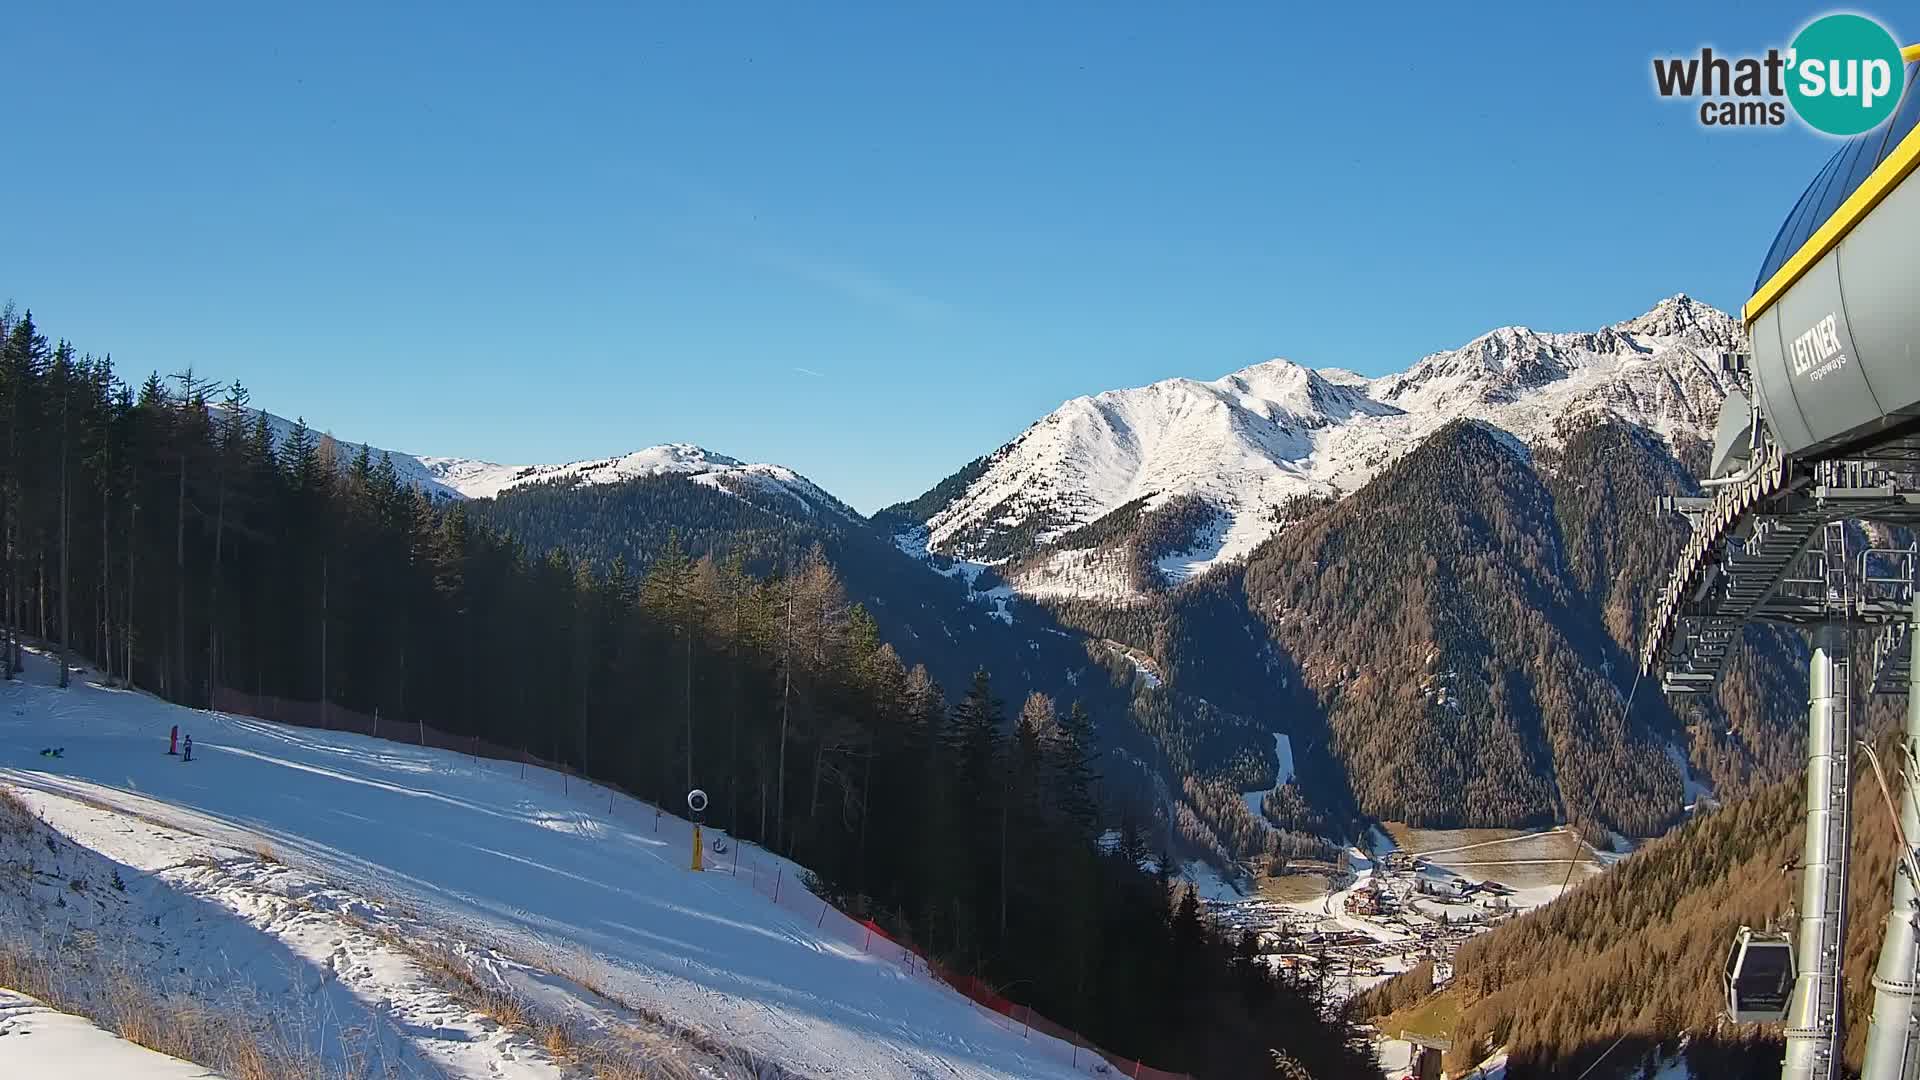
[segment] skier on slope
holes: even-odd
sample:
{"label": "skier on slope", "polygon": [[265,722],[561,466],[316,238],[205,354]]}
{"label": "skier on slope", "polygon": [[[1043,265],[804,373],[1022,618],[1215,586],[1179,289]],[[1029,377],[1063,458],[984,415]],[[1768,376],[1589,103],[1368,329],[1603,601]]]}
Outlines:
{"label": "skier on slope", "polygon": [[189,733],[185,738],[183,746],[183,762],[191,761],[193,741]]}
{"label": "skier on slope", "polygon": [[172,726],[170,733],[169,748],[167,752],[167,756],[177,756],[177,751],[179,732],[178,724]]}

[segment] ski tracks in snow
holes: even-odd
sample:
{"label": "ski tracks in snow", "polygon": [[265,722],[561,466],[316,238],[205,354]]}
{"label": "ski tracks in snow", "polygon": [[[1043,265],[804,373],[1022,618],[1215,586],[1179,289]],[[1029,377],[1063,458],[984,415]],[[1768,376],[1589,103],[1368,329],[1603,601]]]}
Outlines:
{"label": "ski tracks in snow", "polygon": [[[337,1029],[326,1057],[378,1057],[400,1076],[522,1080],[558,1080],[562,1072],[532,1042],[472,1013],[438,985],[410,956],[381,937],[380,929],[399,930],[399,923],[384,905],[280,863],[269,849],[247,852],[60,795],[27,789],[20,794],[47,822],[72,841],[152,877],[163,887],[154,890],[147,917],[175,925],[190,919],[243,976],[252,965],[241,929],[206,925],[212,912],[224,911],[237,922],[280,943],[297,961],[284,975],[300,996],[334,1016]],[[332,984],[363,1008],[341,1008],[327,991]]]}

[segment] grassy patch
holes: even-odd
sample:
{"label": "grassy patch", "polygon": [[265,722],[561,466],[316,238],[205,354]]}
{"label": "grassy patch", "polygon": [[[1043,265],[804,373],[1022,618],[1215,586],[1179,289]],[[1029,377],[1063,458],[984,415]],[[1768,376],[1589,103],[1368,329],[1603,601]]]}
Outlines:
{"label": "grassy patch", "polygon": [[[56,1010],[80,1016],[137,1045],[203,1066],[232,1080],[287,1080],[293,1078],[356,1080],[372,1072],[331,1066],[294,1042],[251,1000],[235,993],[188,985],[156,986],[136,975],[124,952],[135,943],[101,939],[95,930],[83,927],[63,932],[51,924],[38,925],[29,912],[28,926],[10,926],[0,936],[0,985],[27,995]],[[57,835],[34,815],[15,792],[0,787],[0,850],[17,849],[30,857],[45,842],[51,851]],[[59,875],[49,884],[65,878],[63,893],[85,895],[94,891],[99,877]],[[28,858],[6,858],[5,867],[29,870]],[[106,886],[125,887],[116,865]]]}
{"label": "grassy patch", "polygon": [[283,1080],[294,1077],[354,1079],[358,1074],[332,1068],[267,1025],[258,1023],[243,1002],[221,1003],[191,992],[157,989],[107,961],[97,949],[71,945],[37,950],[20,941],[0,941],[0,984],[37,999],[54,1009],[79,1015],[137,1045],[212,1069],[232,1080]]}
{"label": "grassy patch", "polygon": [[33,831],[38,819],[27,805],[11,787],[0,787],[0,835],[23,837],[29,835]]}
{"label": "grassy patch", "polygon": [[1256,879],[1257,891],[1261,897],[1284,903],[1302,903],[1320,899],[1330,891],[1330,883],[1326,874],[1318,871],[1307,870],[1303,871],[1291,871],[1278,878],[1261,876]]}
{"label": "grassy patch", "polygon": [[468,960],[444,946],[419,944],[388,930],[380,933],[383,939],[413,957],[462,1004],[506,1028],[527,1036],[558,1062],[576,1067],[593,1080],[695,1080],[712,1074],[689,1059],[693,1051],[724,1063],[732,1075],[747,1077],[784,1077],[784,1072],[736,1048],[725,1046],[703,1033],[677,1026],[656,1012],[624,1002],[608,993],[583,953],[553,958],[551,965],[527,963],[571,981],[608,1002],[658,1025],[657,1031],[622,1025],[602,1029],[543,1012],[492,978],[479,972]]}
{"label": "grassy patch", "polygon": [[1402,1031],[1426,1035],[1451,1038],[1460,1020],[1462,1010],[1460,993],[1456,990],[1447,990],[1426,999],[1417,1005],[1376,1021],[1376,1026],[1381,1033],[1391,1038],[1397,1038]]}

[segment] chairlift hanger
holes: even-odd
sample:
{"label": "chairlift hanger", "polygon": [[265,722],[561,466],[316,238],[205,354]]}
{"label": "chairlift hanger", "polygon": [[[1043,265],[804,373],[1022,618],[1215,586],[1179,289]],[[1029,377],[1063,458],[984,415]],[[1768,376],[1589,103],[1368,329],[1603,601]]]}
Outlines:
{"label": "chairlift hanger", "polygon": [[1779,1023],[1787,1016],[1796,973],[1794,950],[1786,935],[1741,926],[1728,956],[1723,981],[1727,999],[1726,1016],[1735,1023]]}

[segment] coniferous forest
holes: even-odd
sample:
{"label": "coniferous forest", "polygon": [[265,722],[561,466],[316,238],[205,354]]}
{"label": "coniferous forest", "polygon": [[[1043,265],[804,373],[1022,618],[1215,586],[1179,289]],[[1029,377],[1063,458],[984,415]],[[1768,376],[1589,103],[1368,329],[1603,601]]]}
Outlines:
{"label": "coniferous forest", "polygon": [[1276,1046],[1324,1078],[1377,1074],[1364,1044],[1306,988],[1274,979],[1245,944],[1218,938],[1191,900],[1140,868],[1147,852],[1133,836],[1105,854],[1096,840],[1107,824],[1087,708],[1039,695],[1003,703],[987,670],[952,688],[903,663],[818,554],[783,575],[751,573],[741,559],[694,559],[674,543],[644,571],[524,547],[453,501],[436,502],[400,481],[391,463],[300,425],[278,440],[242,385],[189,371],[122,382],[108,358],[82,354],[10,308],[0,315],[0,523],[5,556],[0,575],[0,664],[11,679],[28,639],[134,687],[192,707],[208,706],[215,687],[332,704],[527,750],[671,807],[695,784],[713,795],[712,822],[802,862],[838,901],[1116,1052],[1208,1078],[1266,1075]]}
{"label": "coniferous forest", "polygon": [[[1379,1016],[1449,995],[1460,1012],[1448,1067],[1469,1069],[1495,1047],[1506,1047],[1513,1080],[1589,1075],[1595,1080],[1642,1076],[1637,1061],[1684,1055],[1697,1077],[1778,1077],[1781,1054],[1780,1028],[1773,1025],[1735,1025],[1725,1020],[1726,997],[1721,972],[1738,927],[1790,927],[1804,827],[1804,783],[1791,778],[1699,815],[1562,899],[1470,941],[1455,956],[1455,978],[1444,991],[1408,975],[1353,999],[1355,1015]],[[1898,841],[1892,816],[1876,794],[1856,805],[1848,892],[1851,913],[1844,955],[1846,1033],[1843,1064],[1856,1073],[1863,1059],[1874,991],[1872,977],[1889,908]],[[1865,719],[1866,732],[1887,733],[1899,720],[1894,702],[1880,698]],[[1875,783],[1864,761],[1856,768],[1856,789],[1873,792]]]}

